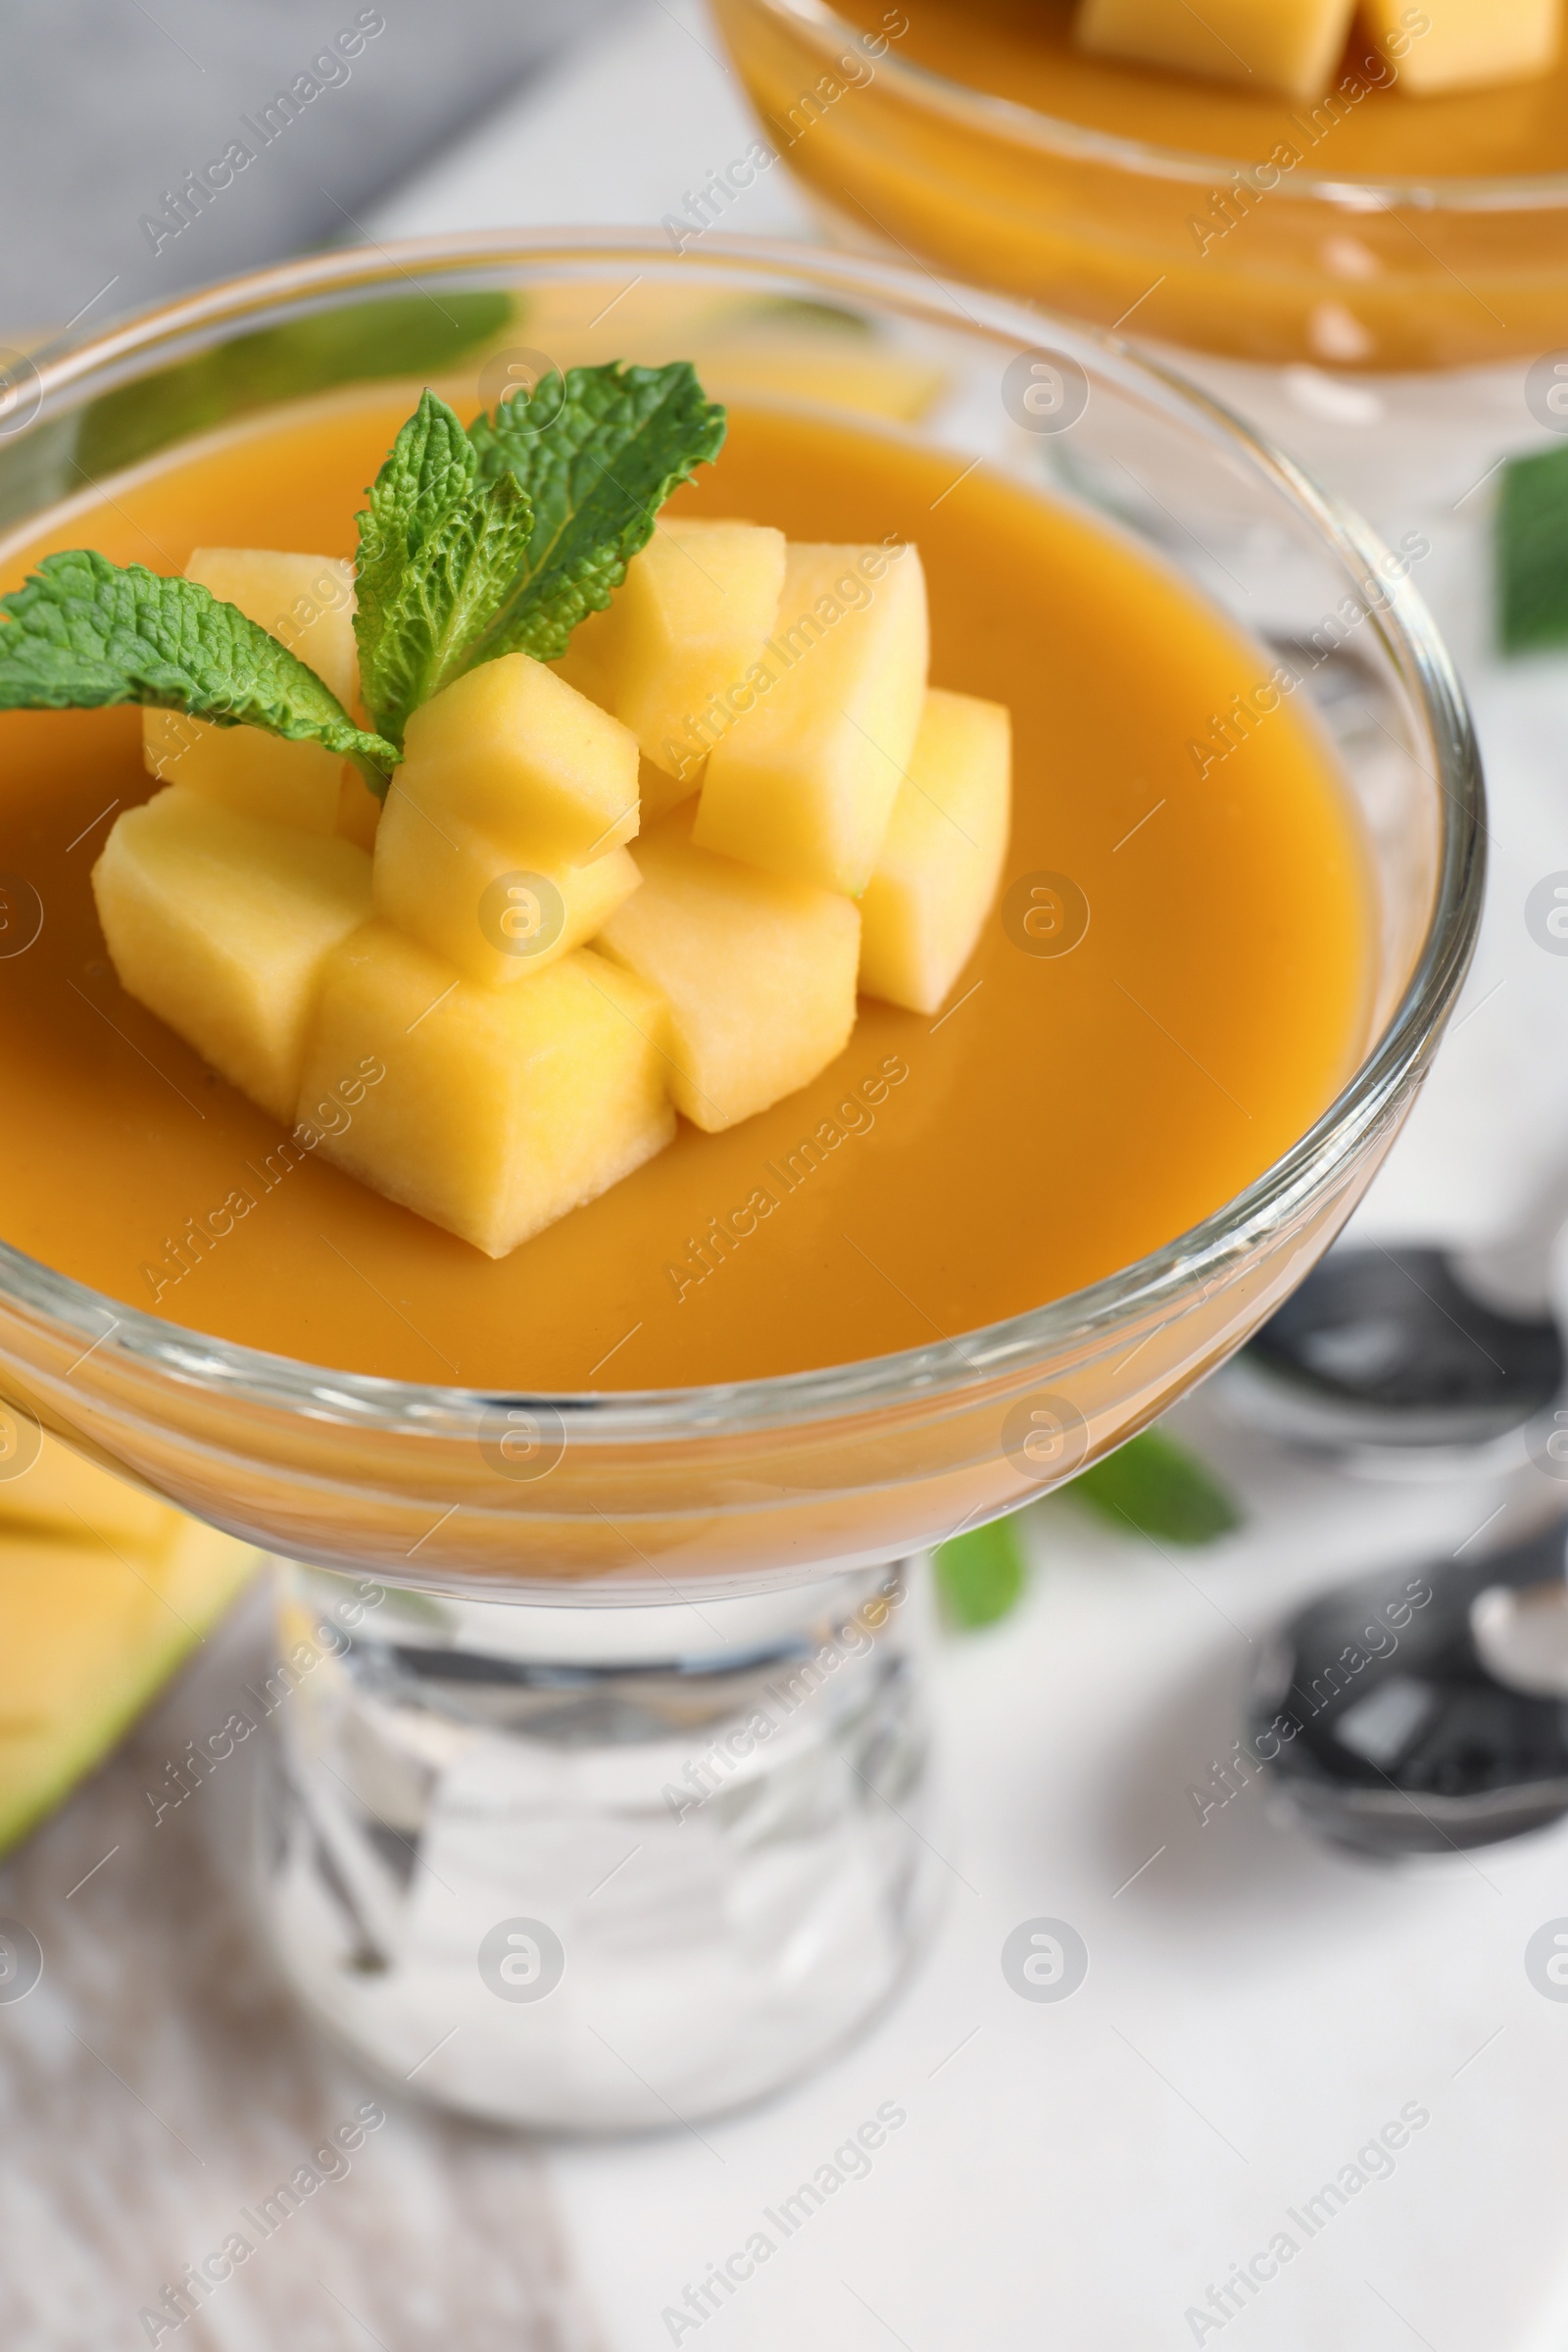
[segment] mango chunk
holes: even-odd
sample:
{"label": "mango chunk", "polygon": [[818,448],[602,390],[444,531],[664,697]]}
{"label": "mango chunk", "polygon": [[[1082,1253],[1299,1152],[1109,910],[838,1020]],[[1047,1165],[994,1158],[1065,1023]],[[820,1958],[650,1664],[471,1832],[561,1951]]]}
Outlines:
{"label": "mango chunk", "polygon": [[651,542],[632,560],[608,609],[581,623],[574,637],[585,641],[579,659],[592,665],[606,708],[633,730],[645,759],[677,779],[688,776],[734,718],[728,699],[760,660],[777,614],[787,565],[783,532],[740,521],[680,519],[659,524]]}
{"label": "mango chunk", "polygon": [[[77,1523],[64,1542],[9,1527],[0,1532],[0,1618],[7,1630],[0,1660],[0,1854],[9,1849],[103,1757],[172,1672],[230,1605],[260,1563],[253,1548],[156,1503],[160,1524],[140,1541],[118,1530],[97,1540]],[[181,1790],[200,1786],[195,1775],[155,1791],[153,1802],[177,1803]]]}
{"label": "mango chunk", "polygon": [[[79,1542],[94,1540],[124,1550],[144,1552],[166,1538],[175,1517],[170,1505],[140,1487],[101,1467],[44,1430],[34,1458],[22,1473],[0,1480],[0,1542],[19,1532]],[[0,1414],[7,1409],[0,1396]]]}
{"label": "mango chunk", "polygon": [[[253,727],[219,728],[175,712],[147,710],[142,712],[145,765],[160,780],[203,792],[242,811],[321,835],[337,831],[342,760],[318,745],[286,742]],[[353,629],[355,603],[353,568],[348,563],[322,557],[248,549],[198,548],[192,555],[184,573],[274,635],[318,674],[344,707],[351,710],[358,693],[358,661]]]}
{"label": "mango chunk", "polygon": [[1200,11],[1180,0],[1084,0],[1075,24],[1075,39],[1085,49],[1136,63],[1240,84],[1259,95],[1270,91],[1300,100],[1320,97],[1344,54],[1356,0],[1204,0]]}
{"label": "mango chunk", "polygon": [[437,825],[457,817],[486,832],[507,852],[511,865],[545,870],[588,862],[635,835],[639,820],[637,741],[632,732],[550,668],[520,653],[479,665],[414,712],[406,729],[406,758],[397,774],[400,791]]}
{"label": "mango chunk", "polygon": [[478,829],[447,814],[435,825],[393,781],[376,838],[372,865],[372,893],[376,914],[456,966],[469,980],[488,986],[505,985],[537,973],[592,937],[640,881],[638,870],[624,847],[612,850],[587,864],[545,873],[519,868],[512,856]]}
{"label": "mango chunk", "polygon": [[644,759],[640,764],[639,785],[641,829],[646,830],[692,798],[699,789],[703,772],[701,766],[682,777],[671,774]]}
{"label": "mango chunk", "polygon": [[[1375,42],[1396,63],[1400,89],[1415,96],[1542,77],[1556,64],[1562,40],[1562,0],[1423,0],[1418,10],[1406,0],[1366,0],[1364,19]],[[1423,19],[1430,29],[1418,29]]]}
{"label": "mango chunk", "polygon": [[996,894],[1009,833],[1011,790],[1010,711],[1003,706],[944,690],[929,691],[906,780],[901,788],[879,862],[861,901],[860,991],[923,1014],[937,1011],[972,952]]}
{"label": "mango chunk", "polygon": [[875,864],[917,731],[926,680],[928,632],[925,581],[914,548],[791,544],[775,628],[763,656],[752,705],[716,742],[707,763],[694,837],[698,846],[784,876],[855,897],[865,888]]}
{"label": "mango chunk", "polygon": [[307,1028],[327,955],[370,916],[370,858],[354,845],[247,816],[198,792],[174,785],[118,818],[92,875],[97,910],[121,986],[182,1036],[222,1076],[278,1118],[293,1121]]}
{"label": "mango chunk", "polygon": [[368,852],[373,850],[383,805],[352,766],[345,761],[342,766],[338,811],[335,829],[339,836],[352,842]]}
{"label": "mango chunk", "polygon": [[383,922],[344,942],[329,959],[300,1093],[302,1105],[371,1057],[385,1068],[347,1127],[323,1139],[318,1150],[350,1174],[496,1258],[622,1179],[671,1141],[675,1122],[665,1092],[666,1015],[657,994],[588,950],[577,950],[517,988],[482,988]]}
{"label": "mango chunk", "polygon": [[638,842],[634,856],[644,886],[612,916],[596,945],[662,995],[669,1005],[671,1068],[667,1080],[676,1106],[699,1128],[715,1133],[753,1115],[805,1085],[842,1052],[854,1027],[860,917],[850,900],[815,886],[772,875],[692,846],[690,813],[682,810]]}

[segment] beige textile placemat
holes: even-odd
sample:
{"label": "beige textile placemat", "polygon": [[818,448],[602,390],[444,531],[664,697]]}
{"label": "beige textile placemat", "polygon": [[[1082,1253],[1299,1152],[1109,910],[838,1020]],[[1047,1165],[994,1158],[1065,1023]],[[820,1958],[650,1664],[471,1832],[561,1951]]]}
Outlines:
{"label": "beige textile placemat", "polygon": [[[325,2352],[380,2344],[385,2352],[602,2352],[602,2338],[565,2269],[541,2157],[523,2140],[437,2117],[379,2092],[317,2041],[278,1983],[250,1910],[246,1877],[255,1765],[248,1742],[185,1803],[155,1822],[146,1797],[190,1739],[221,1726],[268,1651],[267,1595],[257,1587],[166,1701],[103,1771],[0,1871],[0,1921],[21,1922],[43,1950],[43,1975],[24,1998],[0,2001],[0,2342],[31,2352],[115,2352],[155,2343],[186,2352]],[[202,2264],[216,2280],[205,2293],[187,2280],[181,2304],[165,2293]],[[298,2202],[272,2194],[293,2180]]]}

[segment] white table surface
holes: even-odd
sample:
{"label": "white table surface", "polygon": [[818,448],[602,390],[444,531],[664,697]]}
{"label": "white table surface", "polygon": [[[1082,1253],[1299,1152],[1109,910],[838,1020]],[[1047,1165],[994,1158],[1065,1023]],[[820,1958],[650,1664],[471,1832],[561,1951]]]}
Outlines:
{"label": "white table surface", "polygon": [[[1568,1906],[1568,1838],[1553,1834],[1477,1855],[1386,1870],[1335,1855],[1271,1818],[1255,1789],[1201,1826],[1187,1791],[1228,1744],[1257,1637],[1296,1595],[1378,1562],[1451,1554],[1505,1501],[1485,1542],[1526,1528],[1544,1493],[1477,1484],[1377,1486],[1307,1469],[1226,1432],[1200,1398],[1182,1410],[1249,1501],[1249,1528],[1221,1548],[1179,1559],[1109,1538],[1061,1501],[1033,1514],[1037,1571],[1028,1605],[1002,1629],[946,1647],[936,1675],[951,1820],[940,1833],[952,1893],[939,1940],[903,1999],[849,2056],[765,2110],[687,2136],[557,2150],[549,2161],[582,2280],[613,2352],[692,2340],[759,2352],[780,2348],[1121,2352],[1218,2340],[1267,2351],[1555,2352],[1568,2338],[1568,2008],[1540,1998],[1521,1966],[1529,1934]],[[1477,972],[1434,1081],[1363,1216],[1375,1231],[1477,1236],[1505,1218],[1568,1143],[1568,961],[1542,955],[1524,933],[1522,900],[1540,874],[1568,865],[1568,662],[1545,661],[1500,673],[1478,648],[1471,542],[1442,549],[1426,588],[1455,624],[1492,766],[1494,888]],[[570,220],[657,220],[754,136],[743,97],[697,7],[655,0],[378,212],[373,234]],[[908,2114],[878,2156],[699,2329],[663,2316],[885,2100]],[[1092,1953],[1087,1984],[1061,2005],[1026,2004],[1004,1983],[998,1955],[1010,1928],[1039,1914],[1074,1922]],[[1430,2114],[1398,2159],[1311,2240],[1287,2218],[1410,2103]],[[1301,2247],[1245,2312],[1206,2328],[1187,2315],[1282,2229]],[[749,233],[811,233],[804,206],[778,170],[761,176],[726,223]]]}

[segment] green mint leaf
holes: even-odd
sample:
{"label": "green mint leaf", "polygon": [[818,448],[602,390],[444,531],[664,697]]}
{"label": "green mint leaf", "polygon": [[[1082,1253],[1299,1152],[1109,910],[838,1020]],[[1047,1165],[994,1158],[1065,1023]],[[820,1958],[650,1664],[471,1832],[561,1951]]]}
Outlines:
{"label": "green mint leaf", "polygon": [[510,472],[479,484],[479,458],[454,411],[426,389],[414,416],[404,424],[369,493],[369,509],[361,514],[356,623],[363,690],[379,728],[400,745],[409,713],[464,672],[524,567],[534,515],[522,484]]}
{"label": "green mint leaf", "polygon": [[1232,1498],[1199,1462],[1160,1431],[1148,1429],[1071,1482],[1070,1494],[1120,1529],[1180,1545],[1195,1546],[1211,1543],[1241,1527],[1242,1515]]}
{"label": "green mint leaf", "polygon": [[1568,447],[1510,462],[1503,472],[1495,525],[1499,639],[1506,653],[1516,654],[1568,644]]}
{"label": "green mint leaf", "polygon": [[414,415],[403,424],[368,495],[369,507],[358,516],[355,632],[359,651],[362,694],[377,725],[398,741],[412,703],[406,697],[419,662],[399,643],[417,598],[406,609],[401,602],[409,568],[427,540],[471,498],[477,475],[477,460],[456,414],[426,388]]}
{"label": "green mint leaf", "polygon": [[379,608],[374,708],[379,721],[400,740],[409,713],[463,673],[521,566],[533,521],[525,492],[508,475],[450,511],[411,556],[392,594]]}
{"label": "green mint leaf", "polygon": [[359,765],[374,789],[385,791],[386,774],[399,756],[389,743],[358,727],[321,680],[270,633],[191,580],[162,577],[137,564],[121,568],[91,550],[47,556],[22,588],[0,599],[0,710],[96,708],[130,703],[174,710],[222,726],[248,724],[292,741],[312,741]]}
{"label": "green mint leaf", "polygon": [[971,1631],[995,1623],[1008,1614],[1023,1593],[1025,1566],[1015,1520],[1008,1516],[953,1539],[937,1547],[933,1555],[939,1594],[945,1615],[958,1627]]}
{"label": "green mint leaf", "polygon": [[454,412],[427,389],[416,413],[403,426],[369,493],[369,508],[361,515],[356,618],[363,691],[379,728],[399,744],[410,713],[464,672],[524,567],[533,522],[532,507],[519,481],[511,472],[479,484],[479,458]]}
{"label": "green mint leaf", "polygon": [[724,409],[707,400],[689,361],[657,368],[609,366],[576,368],[549,378],[474,421],[468,430],[484,481],[512,473],[527,493],[536,517],[524,567],[478,652],[479,661],[520,651],[544,662],[560,658],[577,621],[608,604],[630,560],[649,540],[660,506],[700,463],[712,462],[724,442]]}

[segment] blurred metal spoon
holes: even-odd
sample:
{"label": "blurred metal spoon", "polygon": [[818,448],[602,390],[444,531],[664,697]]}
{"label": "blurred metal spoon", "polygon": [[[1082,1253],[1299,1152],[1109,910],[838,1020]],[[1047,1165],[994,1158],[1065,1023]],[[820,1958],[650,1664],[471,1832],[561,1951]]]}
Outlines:
{"label": "blurred metal spoon", "polygon": [[1447,1560],[1411,1571],[1387,1571],[1318,1597],[1278,1631],[1260,1669],[1250,1703],[1247,1750],[1302,1824],[1337,1843],[1382,1857],[1449,1851],[1497,1841],[1568,1817],[1568,1587],[1563,1582],[1564,1523],[1528,1542],[1471,1565]]}
{"label": "blurred metal spoon", "polygon": [[[1469,1467],[1476,1452],[1497,1446],[1523,1459],[1527,1445],[1539,1460],[1551,1442],[1550,1418],[1568,1376],[1563,1341],[1545,1295],[1546,1250],[1536,1250],[1526,1265],[1510,1264],[1511,1283],[1495,1279],[1500,1256],[1450,1253],[1434,1249],[1341,1246],[1330,1252],[1222,1375],[1218,1398],[1238,1418],[1287,1444],[1343,1457],[1408,1456],[1410,1467],[1431,1476],[1446,1450]],[[1559,1473],[1568,1478],[1567,1445]]]}

